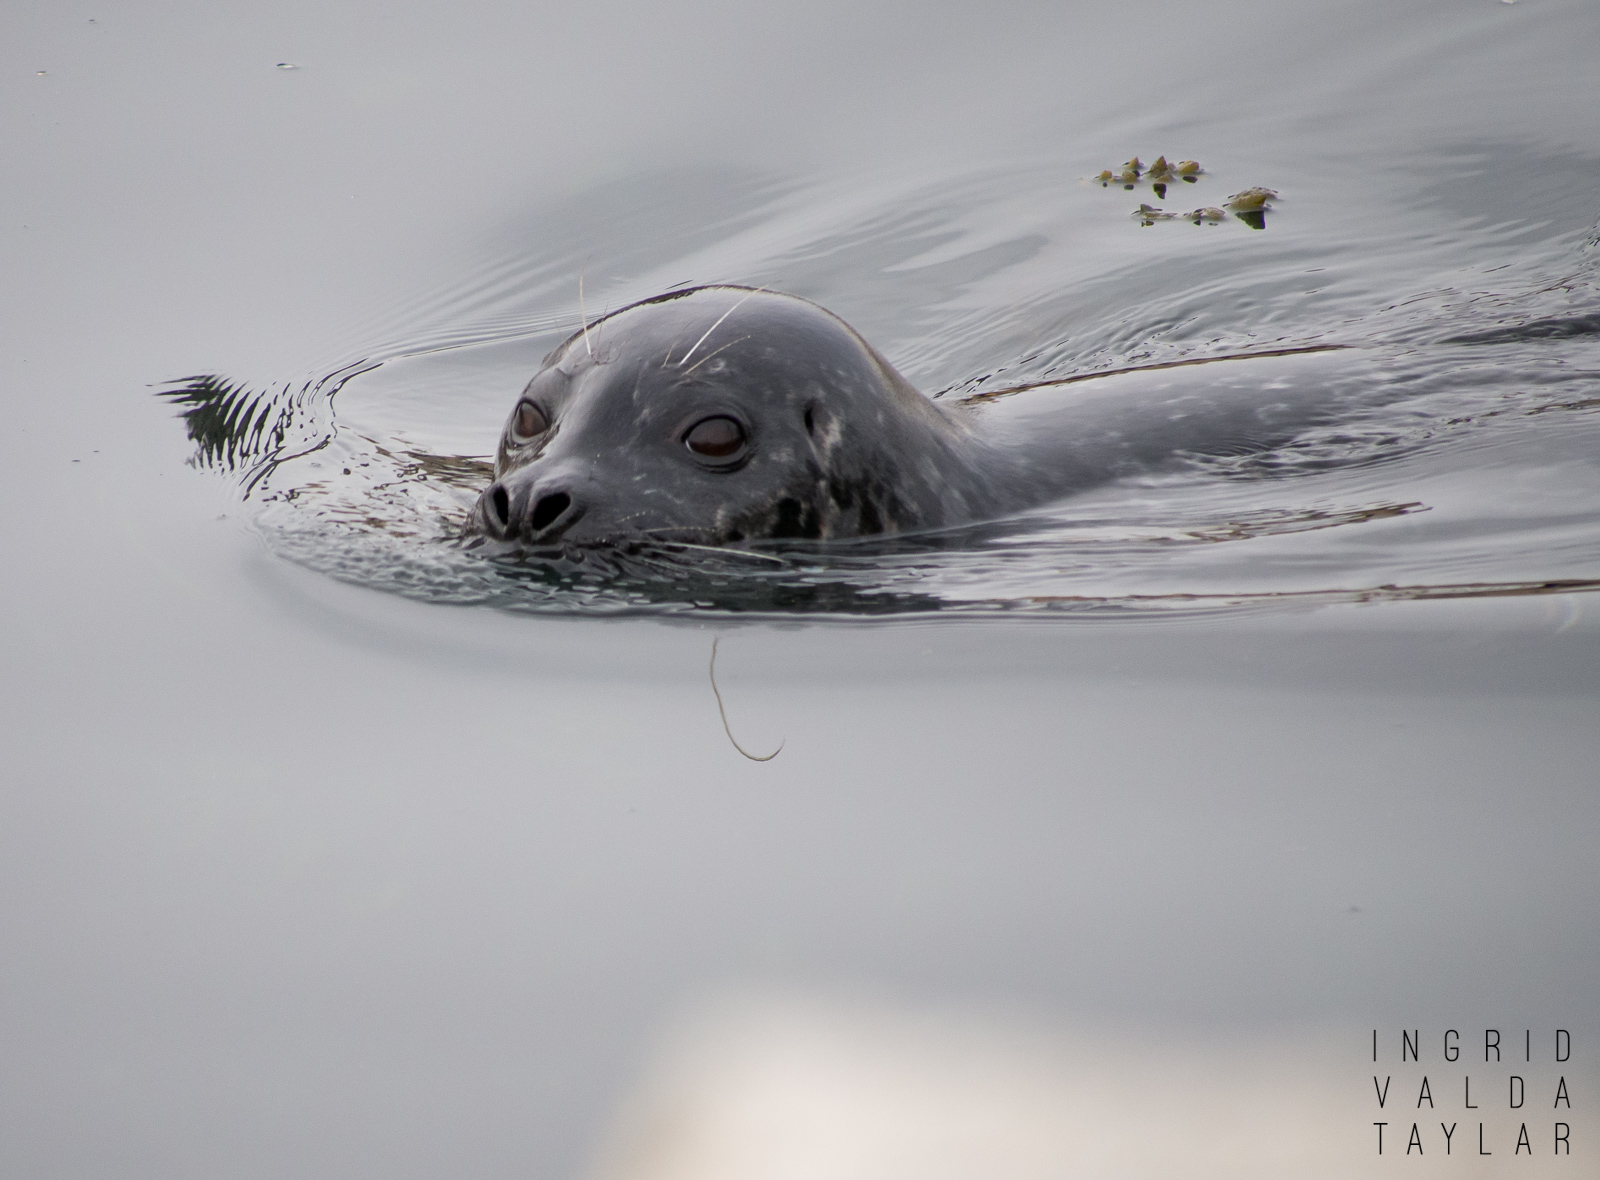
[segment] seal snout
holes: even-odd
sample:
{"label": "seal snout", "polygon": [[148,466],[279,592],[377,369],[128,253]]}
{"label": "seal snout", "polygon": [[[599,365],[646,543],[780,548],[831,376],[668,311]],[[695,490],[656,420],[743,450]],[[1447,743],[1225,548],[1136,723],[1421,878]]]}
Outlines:
{"label": "seal snout", "polygon": [[582,513],[574,507],[574,499],[567,490],[560,488],[538,488],[516,493],[503,482],[497,481],[482,494],[479,503],[479,517],[486,530],[497,539],[508,540],[521,536],[533,541],[551,541],[560,536]]}

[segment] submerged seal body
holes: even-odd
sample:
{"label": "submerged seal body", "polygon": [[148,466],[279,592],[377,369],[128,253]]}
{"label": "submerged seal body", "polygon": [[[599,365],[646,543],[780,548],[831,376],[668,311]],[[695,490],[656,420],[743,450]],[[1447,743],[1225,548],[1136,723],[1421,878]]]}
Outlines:
{"label": "submerged seal body", "polygon": [[474,516],[478,528],[496,539],[541,544],[597,543],[642,538],[715,545],[780,538],[829,539],[931,529],[997,515],[1034,500],[1025,471],[996,458],[963,412],[943,409],[917,391],[847,323],[801,298],[738,287],[700,287],[634,304],[588,326],[553,351],[519,398],[502,433],[492,485],[481,495]]}

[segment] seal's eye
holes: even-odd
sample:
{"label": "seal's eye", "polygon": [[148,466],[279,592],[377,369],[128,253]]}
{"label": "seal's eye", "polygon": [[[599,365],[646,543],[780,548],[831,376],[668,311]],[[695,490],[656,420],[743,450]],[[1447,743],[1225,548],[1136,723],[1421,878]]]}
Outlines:
{"label": "seal's eye", "polygon": [[548,430],[548,422],[543,412],[531,402],[523,401],[517,407],[512,422],[512,435],[518,442],[526,442]]}
{"label": "seal's eye", "polygon": [[718,416],[705,419],[692,426],[683,438],[688,449],[700,456],[713,459],[729,459],[745,448],[746,434],[744,427],[732,417]]}

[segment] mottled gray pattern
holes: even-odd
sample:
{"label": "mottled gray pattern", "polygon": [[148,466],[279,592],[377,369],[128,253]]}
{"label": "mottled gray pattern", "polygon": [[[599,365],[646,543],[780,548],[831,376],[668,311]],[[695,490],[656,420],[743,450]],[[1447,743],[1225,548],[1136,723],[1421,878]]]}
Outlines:
{"label": "mottled gray pattern", "polygon": [[[715,544],[774,538],[844,538],[937,527],[1007,510],[1030,500],[1025,473],[992,462],[967,413],[943,409],[918,393],[845,322],[806,300],[748,288],[710,287],[675,293],[631,306],[579,331],[553,352],[522,394],[548,417],[549,431],[519,446],[509,420],[499,443],[495,482],[479,501],[475,522],[493,537],[548,543],[648,538]],[[703,462],[683,444],[684,434],[697,423],[716,416],[734,417],[748,432],[748,446],[731,462]],[[566,510],[546,521],[536,508],[567,496]]]}
{"label": "mottled gray pattern", "polygon": [[[497,541],[546,545],[648,539],[718,545],[770,539],[840,539],[948,528],[1002,516],[1187,455],[1236,456],[1265,452],[1308,427],[1372,399],[1370,375],[1346,362],[1340,381],[1322,357],[1276,357],[1107,376],[1065,397],[1061,387],[1029,388],[1007,399],[937,402],[923,396],[846,322],[808,300],[752,288],[717,285],[674,292],[635,304],[581,329],[552,352],[517,401],[501,434],[493,482],[479,499],[470,527]],[[698,422],[729,417],[742,424],[748,444],[728,462],[705,462],[684,445],[685,436]],[[535,405],[549,429],[520,441],[514,428],[519,406]]]}

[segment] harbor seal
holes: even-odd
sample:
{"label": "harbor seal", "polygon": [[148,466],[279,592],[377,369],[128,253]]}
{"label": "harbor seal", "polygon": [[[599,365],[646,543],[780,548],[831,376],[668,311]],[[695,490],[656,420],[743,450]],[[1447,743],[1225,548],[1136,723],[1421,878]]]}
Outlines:
{"label": "harbor seal", "polygon": [[[718,546],[773,540],[832,540],[940,530],[996,519],[1186,454],[1237,455],[1280,443],[1316,418],[1314,399],[1286,396],[1305,374],[1219,374],[1203,384],[1169,372],[1190,360],[1146,366],[1161,373],[1133,372],[1140,384],[1073,399],[1069,424],[991,410],[995,397],[1036,386],[984,393],[947,406],[922,395],[842,319],[806,299],[735,285],[680,290],[630,305],[582,328],[552,352],[518,399],[502,432],[492,482],[477,500],[468,529],[496,540],[539,547],[649,540]],[[1327,350],[1320,347],[1253,354],[1267,357]],[[1084,376],[1039,383],[1059,386]]]}
{"label": "harbor seal", "polygon": [[633,304],[587,326],[553,351],[520,396],[502,432],[492,484],[482,493],[473,516],[482,531],[499,540],[572,544],[639,538],[716,545],[768,539],[836,539],[931,529],[993,515],[1028,501],[1025,473],[991,455],[966,415],[946,410],[918,392],[846,322],[808,300],[757,289],[719,286],[693,288]]}

